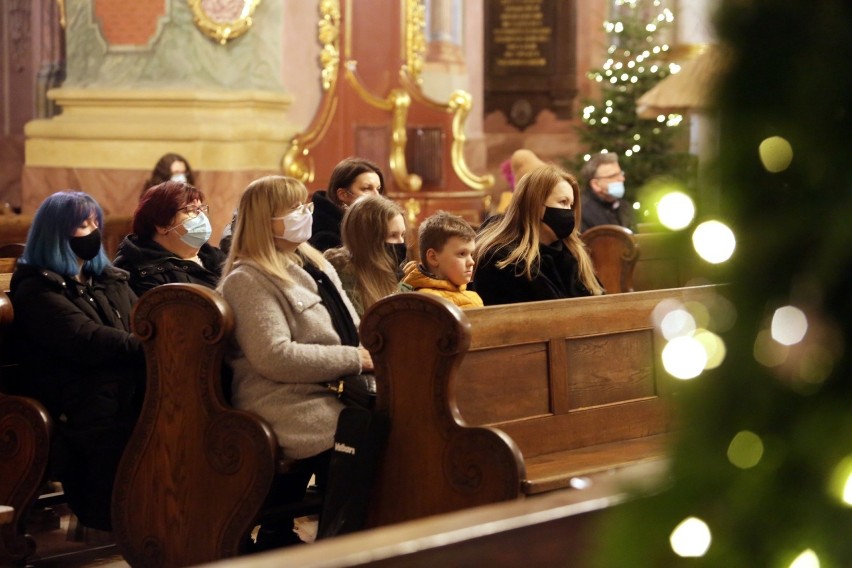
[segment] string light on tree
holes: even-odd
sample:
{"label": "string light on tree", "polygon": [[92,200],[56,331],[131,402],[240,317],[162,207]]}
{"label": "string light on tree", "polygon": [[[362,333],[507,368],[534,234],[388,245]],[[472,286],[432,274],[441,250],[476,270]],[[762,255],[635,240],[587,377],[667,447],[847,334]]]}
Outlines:
{"label": "string light on tree", "polygon": [[[614,0],[611,17],[603,22],[603,29],[609,35],[610,45],[600,68],[591,70],[588,75],[589,79],[600,85],[600,101],[589,100],[584,103],[581,114],[583,125],[579,135],[591,154],[606,148],[618,153],[622,160],[621,167],[631,175],[627,191],[635,191],[647,181],[662,174],[671,174],[677,171],[684,155],[672,152],[674,140],[682,127],[682,117],[678,115],[664,115],[660,121],[639,118],[636,113],[636,100],[662,79],[680,69],[678,65],[663,58],[670,48],[668,44],[661,39],[674,21],[674,13],[660,0]],[[579,170],[583,162],[579,160],[568,167]]]}

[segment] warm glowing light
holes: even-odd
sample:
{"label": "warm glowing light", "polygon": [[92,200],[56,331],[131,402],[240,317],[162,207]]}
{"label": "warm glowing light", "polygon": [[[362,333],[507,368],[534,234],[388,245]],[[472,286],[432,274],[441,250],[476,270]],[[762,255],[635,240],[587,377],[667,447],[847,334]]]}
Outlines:
{"label": "warm glowing light", "polygon": [[666,227],[673,230],[679,230],[688,226],[694,218],[695,214],[695,206],[691,198],[682,192],[674,191],[667,194],[661,198],[657,206],[658,216],[661,223]]}
{"label": "warm glowing light", "polygon": [[785,306],[777,309],[774,313],[771,325],[771,335],[774,340],[783,345],[789,346],[800,342],[804,337],[808,328],[807,318],[803,311],[793,306]]}
{"label": "warm glowing light", "polygon": [[724,224],[718,221],[706,221],[698,226],[695,230],[692,238],[694,247],[699,256],[711,263],[716,264],[727,261],[733,253],[736,246],[736,240],[732,230]]}
{"label": "warm glowing light", "polygon": [[834,496],[843,504],[852,508],[852,454],[842,459],[832,472],[830,480],[829,492]]}
{"label": "warm glowing light", "polygon": [[820,568],[819,558],[814,551],[810,549],[806,549],[794,559],[789,568]]}
{"label": "warm glowing light", "polygon": [[745,430],[737,433],[730,443],[727,452],[728,460],[737,467],[743,469],[748,469],[757,465],[760,461],[764,452],[764,446],[760,437],[756,434],[750,431]]}
{"label": "warm glowing light", "polygon": [[661,334],[668,340],[683,336],[691,335],[696,330],[696,323],[692,315],[685,309],[680,308],[674,309],[663,316],[660,322],[659,326]]}
{"label": "warm glowing light", "polygon": [[673,550],[676,554],[682,557],[700,557],[704,555],[708,549],[711,543],[711,533],[706,523],[697,517],[689,517],[680,523],[673,531],[670,536],[670,543]]}
{"label": "warm glowing light", "polygon": [[682,336],[670,340],[662,350],[662,360],[665,370],[675,378],[686,380],[697,377],[704,369],[707,363],[707,355],[701,343],[692,337]]}
{"label": "warm glowing light", "polygon": [[726,353],[726,348],[723,340],[716,334],[705,329],[698,329],[692,337],[701,344],[705,351],[707,358],[705,369],[713,369],[718,367],[724,360]]}
{"label": "warm glowing light", "polygon": [[786,360],[789,349],[773,340],[769,330],[761,330],[758,334],[755,340],[753,354],[757,362],[767,367],[776,367],[782,364]]}
{"label": "warm glowing light", "polygon": [[793,152],[792,147],[786,139],[778,136],[773,136],[762,141],[759,146],[759,153],[760,159],[765,169],[772,173],[777,173],[786,170],[792,161],[793,157]]}

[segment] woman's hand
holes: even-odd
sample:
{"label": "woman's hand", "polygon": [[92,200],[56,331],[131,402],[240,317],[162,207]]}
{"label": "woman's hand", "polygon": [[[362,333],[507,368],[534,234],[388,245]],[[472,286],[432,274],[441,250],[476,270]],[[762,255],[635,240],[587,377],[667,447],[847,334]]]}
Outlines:
{"label": "woman's hand", "polygon": [[369,351],[363,347],[359,347],[358,350],[361,364],[362,372],[373,371],[374,369],[373,362]]}

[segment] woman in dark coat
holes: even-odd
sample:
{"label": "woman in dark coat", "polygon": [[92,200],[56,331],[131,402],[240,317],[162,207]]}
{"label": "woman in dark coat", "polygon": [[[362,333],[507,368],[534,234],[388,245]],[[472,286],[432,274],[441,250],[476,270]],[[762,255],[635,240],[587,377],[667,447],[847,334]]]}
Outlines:
{"label": "woman in dark coat", "polygon": [[332,172],[327,191],[317,191],[311,196],[314,207],[312,233],[309,243],[315,248],[322,251],[342,246],[340,227],[346,208],[363,194],[384,194],[384,183],[382,171],[373,163],[365,159],[350,157],[338,163]]}
{"label": "woman in dark coat", "polygon": [[222,251],[208,243],[212,230],[206,214],[208,209],[202,192],[187,183],[168,181],[148,189],[139,202],[133,220],[133,234],[129,235],[120,243],[114,265],[130,272],[130,285],[138,296],[156,286],[167,283],[194,283],[213,288],[217,285],[226,256]]}
{"label": "woman in dark coat", "polygon": [[487,225],[477,237],[476,264],[473,280],[475,290],[487,305],[503,304],[603,294],[603,290],[595,275],[591,260],[579,236],[578,229],[581,218],[579,188],[576,179],[570,174],[552,165],[544,165],[535,168],[521,178],[504,216]]}
{"label": "woman in dark coat", "polygon": [[43,202],[35,214],[24,252],[12,277],[10,294],[14,309],[15,341],[23,372],[20,391],[43,402],[53,419],[56,437],[51,451],[54,471],[61,482],[70,507],[85,526],[110,531],[110,501],[116,468],[137,416],[144,389],[145,366],[141,343],[130,331],[130,314],[137,297],[129,287],[127,273],[110,265],[101,244],[102,211],[94,199],[82,192],[60,192],[52,195]]}

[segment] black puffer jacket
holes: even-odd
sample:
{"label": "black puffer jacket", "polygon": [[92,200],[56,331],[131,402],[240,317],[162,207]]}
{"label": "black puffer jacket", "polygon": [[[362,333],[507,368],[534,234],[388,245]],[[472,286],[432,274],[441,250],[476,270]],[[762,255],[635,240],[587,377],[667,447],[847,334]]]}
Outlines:
{"label": "black puffer jacket", "polygon": [[52,450],[52,460],[71,507],[84,525],[109,531],[112,484],[119,459],[136,420],[144,389],[145,363],[140,341],[130,333],[130,314],[137,297],[129,286],[127,272],[108,266],[102,275],[93,277],[87,285],[45,269],[19,264],[12,278],[10,294],[14,309],[15,347],[22,369],[20,391],[41,401],[52,415],[57,432]]}
{"label": "black puffer jacket", "polygon": [[580,281],[577,261],[560,240],[550,246],[540,245],[539,265],[533,272],[533,279],[528,279],[523,273],[523,265],[510,265],[499,269],[496,264],[507,257],[512,247],[504,247],[484,257],[476,266],[473,278],[473,287],[483,300],[485,306],[586,296],[592,295]]}
{"label": "black puffer jacket", "polygon": [[226,256],[221,250],[205,242],[200,249],[198,254],[203,266],[191,260],[180,259],[171,252],[152,240],[142,238],[135,234],[130,234],[120,243],[114,265],[130,272],[130,285],[138,296],[157,286],[168,283],[192,283],[214,288],[218,283]]}
{"label": "black puffer jacket", "polygon": [[338,247],[342,245],[340,231],[341,224],[344,213],[342,209],[329,200],[326,191],[316,191],[312,197],[314,208],[312,230],[312,235],[308,242],[320,251]]}

